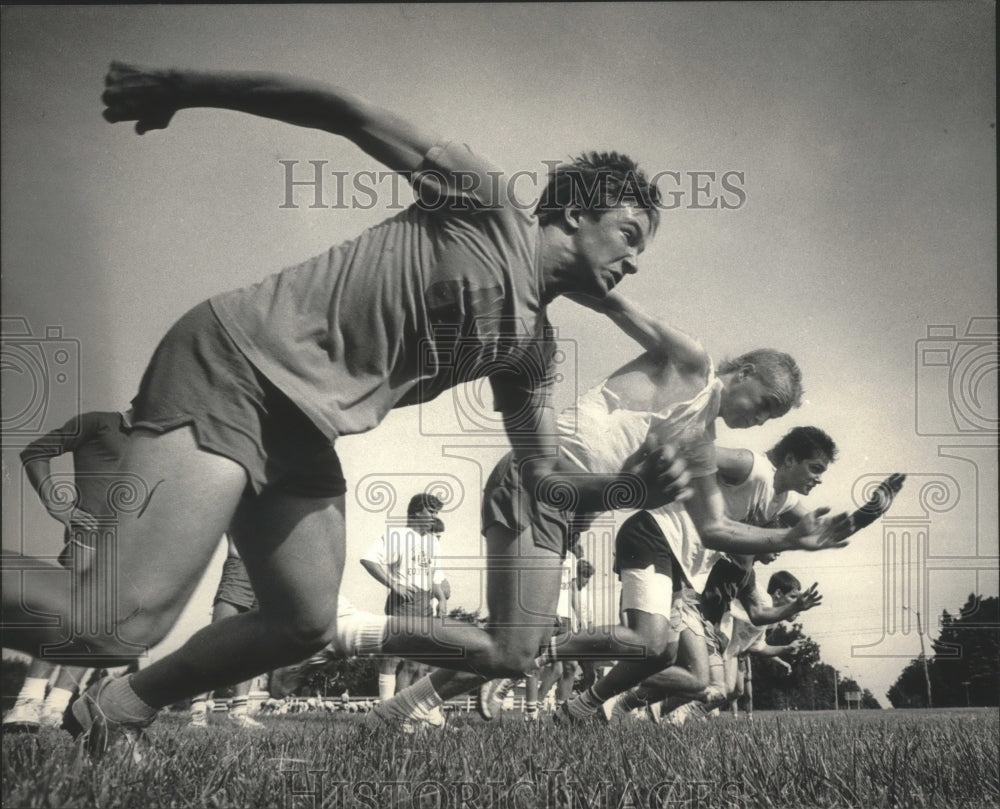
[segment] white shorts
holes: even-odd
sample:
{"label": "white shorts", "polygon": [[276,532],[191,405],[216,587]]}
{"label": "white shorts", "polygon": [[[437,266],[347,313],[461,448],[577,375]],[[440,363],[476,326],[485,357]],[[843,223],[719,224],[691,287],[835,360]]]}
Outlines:
{"label": "white shorts", "polygon": [[620,575],[622,589],[621,598],[621,610],[634,609],[671,619],[673,595],[672,590],[672,582],[671,577],[655,572],[653,564],[645,568],[629,568],[621,570]]}
{"label": "white shorts", "polygon": [[696,636],[704,639],[710,654],[719,656],[725,644],[715,626],[710,623],[704,616],[701,608],[700,595],[690,587],[685,587],[673,593],[673,599],[671,617],[671,628],[680,633],[688,629]]}

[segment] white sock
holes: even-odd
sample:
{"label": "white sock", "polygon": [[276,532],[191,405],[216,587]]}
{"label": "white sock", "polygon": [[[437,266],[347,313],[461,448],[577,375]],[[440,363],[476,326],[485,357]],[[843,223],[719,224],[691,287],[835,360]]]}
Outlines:
{"label": "white sock", "polygon": [[47,712],[56,713],[63,713],[66,709],[75,691],[57,687],[51,690],[45,701],[45,707]]}
{"label": "white sock", "polygon": [[355,612],[345,615],[338,615],[337,624],[337,637],[331,645],[339,657],[353,657],[376,653],[382,650],[388,635],[388,625],[389,619],[387,615],[362,612]]}
{"label": "white sock", "polygon": [[207,714],[207,699],[204,695],[193,698],[190,707],[190,712],[192,715],[203,714]]}
{"label": "white sock", "polygon": [[24,682],[18,696],[18,700],[30,700],[40,702],[45,700],[48,677],[36,678],[38,677],[27,677]]}
{"label": "white sock", "polygon": [[557,662],[557,638],[553,635],[542,648],[539,656],[535,658],[534,665],[534,671],[536,671]]}
{"label": "white sock", "polygon": [[422,678],[416,683],[402,690],[391,699],[383,702],[378,706],[377,710],[384,718],[403,719],[426,714],[443,705],[443,701],[434,688],[429,675]]}
{"label": "white sock", "polygon": [[395,688],[396,678],[395,674],[379,674],[378,679],[378,692],[380,700],[384,702],[392,698],[395,692]]}
{"label": "white sock", "polygon": [[106,716],[113,721],[126,724],[146,723],[152,720],[158,713],[158,709],[148,705],[135,693],[130,684],[131,676],[112,680],[101,692],[98,707],[103,710]]}

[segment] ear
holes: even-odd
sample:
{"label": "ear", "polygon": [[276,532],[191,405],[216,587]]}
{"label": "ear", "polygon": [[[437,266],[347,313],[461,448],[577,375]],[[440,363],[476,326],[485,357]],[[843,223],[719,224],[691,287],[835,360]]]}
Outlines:
{"label": "ear", "polygon": [[795,456],[791,453],[787,453],[783,461],[783,466],[791,466],[797,463],[798,461]]}
{"label": "ear", "polygon": [[568,206],[562,209],[563,222],[569,232],[574,232],[578,230],[580,226],[580,221],[583,215],[583,210],[575,206]]}
{"label": "ear", "polygon": [[754,375],[755,371],[755,367],[753,363],[746,362],[742,365],[739,371],[739,379],[741,380],[745,379]]}

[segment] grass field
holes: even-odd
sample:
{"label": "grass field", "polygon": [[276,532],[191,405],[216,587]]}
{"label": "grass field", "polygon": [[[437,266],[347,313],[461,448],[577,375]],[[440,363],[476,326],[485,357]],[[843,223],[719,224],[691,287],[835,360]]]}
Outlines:
{"label": "grass field", "polygon": [[830,713],[761,713],[751,722],[727,718],[678,728],[645,722],[624,726],[561,727],[546,720],[526,725],[516,713],[489,724],[467,714],[453,715],[454,732],[412,737],[382,728],[370,729],[352,715],[310,714],[264,718],[268,729],[259,732],[233,731],[214,716],[215,726],[199,731],[187,729],[185,715],[165,715],[150,729],[151,747],[140,765],[111,756],[96,764],[80,758],[69,736],[59,731],[3,739],[3,807],[210,807],[214,809],[273,807],[281,809],[433,807],[437,809],[639,809],[712,809],[716,807],[997,807],[1000,803],[1000,717],[995,709]]}

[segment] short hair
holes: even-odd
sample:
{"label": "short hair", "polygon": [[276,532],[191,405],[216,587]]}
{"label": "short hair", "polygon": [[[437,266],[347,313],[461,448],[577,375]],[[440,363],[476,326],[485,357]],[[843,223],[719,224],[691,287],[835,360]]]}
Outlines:
{"label": "short hair", "polygon": [[824,455],[831,463],[836,460],[838,451],[835,442],[826,432],[819,428],[811,426],[803,426],[794,428],[781,438],[776,445],[767,452],[768,457],[777,465],[790,453],[797,461],[802,461],[819,454]]}
{"label": "short hair", "polygon": [[436,534],[444,533],[445,529],[445,524],[440,518],[436,517],[433,520],[432,532]]}
{"label": "short hair", "polygon": [[745,365],[751,363],[754,367],[754,375],[764,386],[769,397],[773,399],[772,410],[772,417],[779,417],[785,415],[794,407],[800,407],[803,392],[801,371],[796,362],[789,354],[772,349],[758,349],[743,354],[736,358],[723,361],[718,370],[719,374],[735,372]]}
{"label": "short hair", "polygon": [[592,563],[582,557],[577,560],[577,578],[589,578],[593,576],[595,569]]}
{"label": "short hair", "polygon": [[778,570],[770,578],[767,588],[767,594],[772,595],[779,590],[787,592],[801,588],[801,584],[795,576],[786,570]]}
{"label": "short hair", "polygon": [[443,504],[441,500],[433,494],[425,493],[420,493],[412,497],[409,502],[407,509],[407,515],[412,517],[419,511],[423,509],[430,511],[437,512],[442,508]]}
{"label": "short hair", "polygon": [[582,154],[551,169],[547,181],[535,209],[540,225],[548,224],[567,207],[576,206],[599,215],[625,204],[631,204],[645,211],[649,218],[651,236],[659,224],[661,197],[656,186],[650,182],[645,173],[632,158],[617,152],[603,152],[591,151]]}

